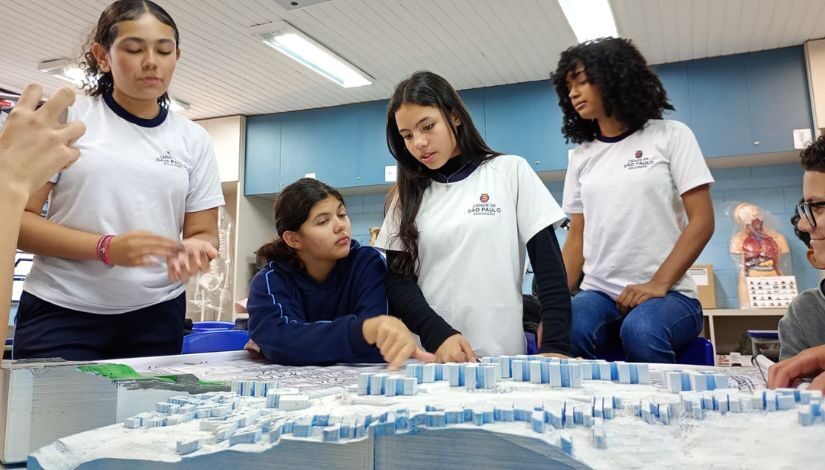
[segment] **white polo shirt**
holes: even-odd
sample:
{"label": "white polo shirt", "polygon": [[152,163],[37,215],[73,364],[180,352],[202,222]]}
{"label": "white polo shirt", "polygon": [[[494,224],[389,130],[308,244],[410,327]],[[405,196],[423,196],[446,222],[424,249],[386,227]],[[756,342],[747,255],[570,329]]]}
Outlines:
{"label": "white polo shirt", "polygon": [[[580,289],[601,291],[616,299],[627,285],[648,282],[670,253],[688,222],[681,195],[694,188],[714,182],[692,130],[681,122],[670,120],[649,120],[641,129],[615,142],[595,140],[578,146],[570,155],[563,196],[563,209],[570,214],[581,213],[584,217],[584,278]],[[690,276],[685,275],[671,289],[693,298],[697,298],[696,287]]]}
{"label": "white polo shirt", "polygon": [[[418,284],[430,306],[455,329],[461,332],[479,356],[523,354],[526,350],[522,321],[522,300],[521,285],[525,267],[526,243],[545,227],[564,221],[565,216],[548,190],[522,156],[502,155],[482,164],[463,180],[450,183],[433,182],[424,193],[416,220],[420,235]],[[399,215],[394,202],[384,222],[375,246],[384,250],[403,251],[402,243],[396,237],[399,231]]]}
{"label": "white polo shirt", "polygon": [[[55,184],[50,195],[47,219],[67,227],[92,233],[119,234],[134,230],[143,230],[174,239],[181,237],[185,213],[210,209],[224,204],[215,156],[209,136],[202,127],[170,111],[165,119],[143,120],[130,115],[115,104],[110,106],[102,97],[79,97],[69,111],[68,120],[85,122],[87,131],[76,144],[82,154],[75,164],[52,179]],[[182,282],[169,282],[165,264],[140,267],[110,267],[98,260],[73,260],[35,255],[33,266],[24,286],[24,290],[42,299],[65,308],[96,314],[118,314],[140,309],[175,298],[186,289]]]}

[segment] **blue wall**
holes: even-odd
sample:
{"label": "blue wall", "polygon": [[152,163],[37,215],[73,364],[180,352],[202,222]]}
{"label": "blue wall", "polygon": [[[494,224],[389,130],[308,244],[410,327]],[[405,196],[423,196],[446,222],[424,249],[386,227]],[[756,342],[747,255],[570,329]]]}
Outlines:
{"label": "blue wall", "polygon": [[[812,127],[805,60],[801,46],[655,66],[676,110],[666,116],[686,123],[694,131],[706,157],[740,156],[793,150],[792,130]],[[384,166],[395,164],[386,146],[386,100],[342,106],[251,117],[247,120],[245,195],[277,193],[286,185],[310,172],[333,186],[343,188],[379,185],[384,183]],[[567,144],[560,132],[562,115],[554,89],[548,80],[460,91],[481,134],[492,148],[525,157],[537,172],[563,170],[567,167]]]}
{"label": "blue wall", "polygon": [[[797,278],[800,291],[817,286],[819,272],[809,265],[805,257],[806,247],[795,236],[789,222],[796,203],[801,196],[802,169],[797,164],[787,164],[712,170],[716,182],[712,190],[715,213],[716,227],[714,235],[698,259],[696,264],[710,264],[714,266],[717,308],[738,308],[737,275],[733,260],[728,250],[729,241],[734,232],[734,222],[729,213],[738,202],[752,202],[773,216],[780,232],[784,234],[790,247],[793,273]],[[385,194],[369,194],[371,195],[345,197],[352,223],[353,237],[363,244],[367,244],[369,240],[369,227],[381,225],[383,218],[383,205]],[[556,200],[562,202],[563,182],[552,182],[547,185]],[[566,232],[560,231],[558,235],[561,244],[564,240]]]}

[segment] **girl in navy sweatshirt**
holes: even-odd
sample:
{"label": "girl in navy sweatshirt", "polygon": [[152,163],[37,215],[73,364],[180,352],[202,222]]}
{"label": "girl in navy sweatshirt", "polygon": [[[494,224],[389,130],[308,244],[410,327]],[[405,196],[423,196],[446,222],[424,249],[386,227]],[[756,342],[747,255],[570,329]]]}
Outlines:
{"label": "girl in navy sweatshirt", "polygon": [[278,238],[260,248],[257,253],[259,261],[267,263],[252,280],[247,307],[250,315],[249,329],[253,349],[260,351],[269,361],[290,365],[324,364],[342,362],[389,362],[394,369],[411,357],[424,361],[435,359],[418,347],[411,333],[399,319],[389,315],[384,285],[387,264],[376,249],[361,246],[350,238],[351,227],[341,193],[316,179],[303,178],[287,186],[277,198],[274,208],[275,222]]}

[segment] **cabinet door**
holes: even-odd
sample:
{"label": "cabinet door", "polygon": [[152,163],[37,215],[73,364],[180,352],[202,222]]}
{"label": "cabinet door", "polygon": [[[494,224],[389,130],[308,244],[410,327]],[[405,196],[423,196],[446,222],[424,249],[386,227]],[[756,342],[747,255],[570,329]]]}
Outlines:
{"label": "cabinet door", "polygon": [[573,147],[566,144],[561,133],[562,118],[555,91],[549,80],[488,88],[485,93],[486,140],[493,149],[501,152],[519,155],[527,159],[536,171],[566,169],[568,149]]}
{"label": "cabinet door", "polygon": [[748,117],[748,99],[746,89],[744,58],[740,55],[730,56],[687,62],[688,79],[692,118],[691,126],[706,157],[728,156],[752,153],[753,142]]}
{"label": "cabinet door", "polygon": [[482,137],[486,137],[485,96],[485,91],[482,87],[478,89],[463,90],[459,92],[459,94],[469,111],[474,124]]}
{"label": "cabinet door", "polygon": [[340,188],[352,187],[357,184],[356,173],[356,161],[358,153],[357,141],[358,121],[357,117],[350,107],[336,107],[317,110],[317,118],[316,139],[318,146],[316,177],[333,187]]}
{"label": "cabinet door", "polygon": [[281,164],[281,172],[280,185],[281,189],[286,186],[309,173],[315,173],[317,166],[318,141],[316,131],[316,110],[285,113],[282,119]]}
{"label": "cabinet door", "polygon": [[794,149],[793,138],[793,129],[809,129],[813,127],[810,109],[807,75],[803,47],[793,47],[760,52],[745,55],[745,59],[750,120],[752,135],[752,153],[788,151]]}
{"label": "cabinet door", "polygon": [[246,145],[244,167],[244,195],[252,195],[274,193],[279,191],[281,155],[281,115],[249,116],[246,125]]}
{"label": "cabinet door", "polygon": [[356,106],[355,111],[357,118],[356,143],[356,186],[364,186],[384,184],[385,166],[397,165],[387,146],[386,131],[386,117],[387,101],[364,103]]}
{"label": "cabinet door", "polygon": [[688,82],[687,65],[683,62],[678,63],[664,64],[658,65],[654,68],[667,93],[669,101],[675,107],[675,111],[666,111],[663,117],[667,119],[677,120],[691,127],[691,106]]}

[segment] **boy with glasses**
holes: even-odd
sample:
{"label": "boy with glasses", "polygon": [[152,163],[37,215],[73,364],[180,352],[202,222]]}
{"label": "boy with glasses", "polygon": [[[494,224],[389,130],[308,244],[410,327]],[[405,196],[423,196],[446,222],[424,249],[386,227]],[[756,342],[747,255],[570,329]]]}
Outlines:
{"label": "boy with glasses", "polygon": [[[788,387],[797,379],[807,377],[817,377],[810,387],[820,389],[825,387],[825,345],[825,325],[825,280],[819,287],[807,290],[794,299],[779,324],[779,334],[781,346],[780,357],[781,361],[769,370],[769,387]],[[797,215],[792,219],[798,236],[809,246],[808,259],[814,267],[825,270],[825,137],[820,137],[801,153],[801,162],[805,171],[803,177],[803,198],[796,207]]]}

